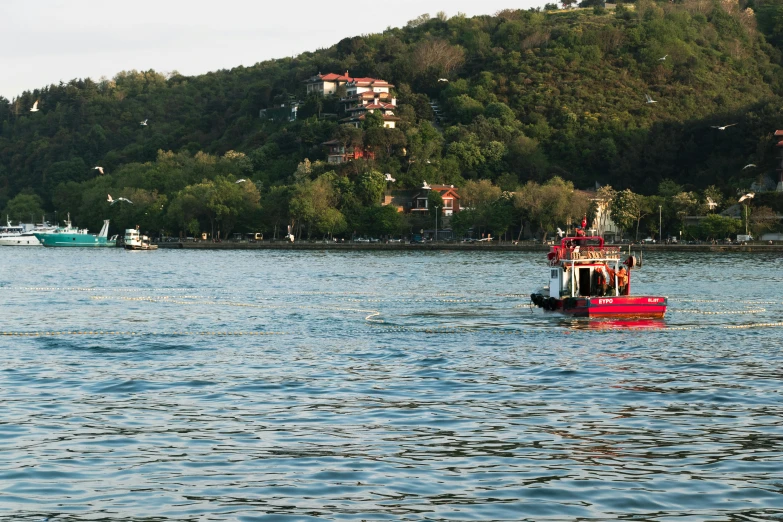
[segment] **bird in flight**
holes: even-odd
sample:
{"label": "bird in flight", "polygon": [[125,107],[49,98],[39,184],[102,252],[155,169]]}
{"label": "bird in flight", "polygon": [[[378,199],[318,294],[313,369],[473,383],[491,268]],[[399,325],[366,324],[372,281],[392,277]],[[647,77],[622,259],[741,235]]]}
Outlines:
{"label": "bird in flight", "polygon": [[394,179],[390,173],[386,173],[385,176],[385,181],[390,182],[394,182],[396,181],[395,177]]}
{"label": "bird in flight", "polygon": [[109,205],[114,205],[115,203],[123,201],[128,203],[133,204],[129,199],[122,197],[117,198],[116,200],[112,198],[110,194],[108,194],[108,198],[107,201],[111,204]]}
{"label": "bird in flight", "polygon": [[669,54],[667,54],[657,60],[661,61],[665,61],[668,55]]}
{"label": "bird in flight", "polygon": [[104,174],[104,170],[103,167],[99,166],[97,166],[92,169],[94,170],[98,170],[100,175],[102,175]]}
{"label": "bird in flight", "polygon": [[429,184],[425,181],[423,181],[423,184],[422,189],[429,189],[431,188]]}
{"label": "bird in flight", "polygon": [[39,101],[37,100],[36,100],[33,105],[31,109],[30,110],[31,112],[35,112],[39,111],[38,106]]}
{"label": "bird in flight", "polygon": [[753,192],[749,192],[751,193],[748,193],[739,198],[738,202],[742,202],[746,200],[752,199],[755,195],[755,193]]}
{"label": "bird in flight", "polygon": [[755,167],[756,167],[756,165],[751,163],[752,164],[749,164],[745,166],[744,166],[742,170],[744,170],[748,168]]}
{"label": "bird in flight", "polygon": [[649,94],[645,94],[646,99],[646,103],[650,104],[651,103],[657,103],[657,101],[653,100],[650,96]]}
{"label": "bird in flight", "polygon": [[243,178],[238,180],[234,183],[238,184],[241,183],[248,181],[247,180]]}
{"label": "bird in flight", "polygon": [[145,121],[140,122],[140,125],[143,126],[147,126],[148,124],[148,119],[143,120]]}
{"label": "bird in flight", "polygon": [[565,232],[559,227],[558,226],[557,231],[558,236],[562,238],[565,234]]}
{"label": "bird in flight", "polygon": [[729,127],[736,125],[738,124],[736,123],[732,124],[730,124],[723,126],[713,126],[711,127],[720,130],[724,130]]}
{"label": "bird in flight", "polygon": [[446,78],[440,78],[439,77],[438,82],[448,82],[450,81]]}
{"label": "bird in flight", "polygon": [[712,210],[717,206],[717,203],[708,196],[706,199],[707,199],[707,203],[711,211]]}

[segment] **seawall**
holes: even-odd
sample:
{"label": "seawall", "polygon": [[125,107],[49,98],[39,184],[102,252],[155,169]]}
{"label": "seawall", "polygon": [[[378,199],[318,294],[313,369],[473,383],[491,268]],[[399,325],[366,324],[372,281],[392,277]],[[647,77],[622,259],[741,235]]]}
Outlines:
{"label": "seawall", "polygon": [[[513,251],[534,251],[545,252],[550,249],[550,245],[528,242],[520,242],[516,244],[509,242],[487,243],[450,243],[446,242],[418,244],[402,243],[347,243],[313,242],[304,241],[292,243],[282,241],[268,242],[200,242],[171,242],[157,243],[160,249],[220,250],[302,250],[357,251],[468,251],[492,252]],[[783,252],[783,243],[777,244],[717,245],[704,244],[692,245],[632,245],[631,250],[636,253],[641,251],[656,252],[726,252],[777,253]],[[624,251],[628,248],[627,244],[619,245]]]}

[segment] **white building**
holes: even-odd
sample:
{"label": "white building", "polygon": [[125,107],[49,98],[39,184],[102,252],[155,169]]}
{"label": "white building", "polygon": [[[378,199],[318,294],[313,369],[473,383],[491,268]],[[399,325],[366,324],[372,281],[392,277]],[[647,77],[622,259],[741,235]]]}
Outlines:
{"label": "white building", "polygon": [[316,93],[324,96],[336,93],[339,86],[344,85],[352,80],[346,71],[345,75],[341,75],[333,73],[325,74],[327,75],[318,74],[304,81],[307,87],[307,94]]}

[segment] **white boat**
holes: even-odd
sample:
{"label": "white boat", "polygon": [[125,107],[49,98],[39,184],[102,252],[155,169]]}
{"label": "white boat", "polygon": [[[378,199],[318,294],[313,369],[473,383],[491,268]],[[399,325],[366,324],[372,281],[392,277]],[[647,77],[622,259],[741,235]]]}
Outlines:
{"label": "white boat", "polygon": [[124,237],[124,248],[127,250],[154,250],[158,249],[158,245],[151,244],[149,236],[141,235],[138,229],[126,229]]}
{"label": "white boat", "polygon": [[53,231],[56,227],[52,226],[45,222],[37,225],[29,224],[24,224],[12,225],[7,218],[7,226],[0,226],[0,246],[40,246],[41,244],[35,234],[47,233]]}

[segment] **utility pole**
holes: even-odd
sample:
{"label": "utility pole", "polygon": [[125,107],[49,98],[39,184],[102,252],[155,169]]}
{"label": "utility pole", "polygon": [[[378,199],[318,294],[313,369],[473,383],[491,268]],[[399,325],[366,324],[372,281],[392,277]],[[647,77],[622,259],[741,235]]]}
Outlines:
{"label": "utility pole", "polygon": [[663,241],[662,232],[662,222],[661,213],[662,207],[663,206],[659,205],[659,243]]}
{"label": "utility pole", "polygon": [[439,240],[438,239],[438,216],[441,206],[435,206],[436,211],[435,216],[435,241]]}

